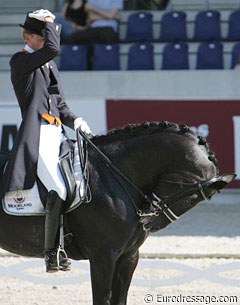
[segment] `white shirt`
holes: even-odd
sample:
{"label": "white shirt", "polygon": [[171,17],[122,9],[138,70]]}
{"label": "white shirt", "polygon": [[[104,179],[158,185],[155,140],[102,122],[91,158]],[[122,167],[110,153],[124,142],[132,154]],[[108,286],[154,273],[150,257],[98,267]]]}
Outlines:
{"label": "white shirt", "polygon": [[24,48],[24,50],[25,50],[29,53],[33,53],[35,50],[31,48],[31,47],[26,44]]}

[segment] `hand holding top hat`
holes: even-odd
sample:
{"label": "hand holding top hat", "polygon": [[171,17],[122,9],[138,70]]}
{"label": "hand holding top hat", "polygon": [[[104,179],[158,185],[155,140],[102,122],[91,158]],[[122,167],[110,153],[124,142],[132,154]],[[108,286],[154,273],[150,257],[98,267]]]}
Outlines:
{"label": "hand holding top hat", "polygon": [[19,24],[19,26],[33,33],[44,37],[45,35],[45,22],[54,22],[55,16],[49,11],[44,9],[40,9],[33,12],[28,12],[26,16],[26,18],[24,24]]}
{"label": "hand holding top hat", "polygon": [[50,11],[42,9],[38,10],[37,10],[33,12],[28,15],[30,18],[34,18],[40,21],[47,21],[46,18],[49,17],[54,21],[55,17]]}

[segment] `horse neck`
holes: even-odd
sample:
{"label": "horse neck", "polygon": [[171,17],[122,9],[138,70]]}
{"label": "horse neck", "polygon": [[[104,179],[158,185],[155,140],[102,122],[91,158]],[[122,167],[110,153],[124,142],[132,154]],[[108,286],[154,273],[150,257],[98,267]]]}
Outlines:
{"label": "horse neck", "polygon": [[144,142],[142,139],[135,138],[128,140],[124,141],[120,141],[111,145],[105,146],[103,150],[115,166],[121,171],[129,178],[139,187],[143,190],[146,191],[153,186],[153,184],[160,172],[165,169],[165,162],[164,157],[159,157],[164,154],[160,151],[160,147],[154,147],[150,140]]}
{"label": "horse neck", "polygon": [[[199,139],[194,135],[189,133],[182,135],[173,130],[169,132],[167,131],[150,133],[128,137],[123,135],[117,136],[117,134],[111,143],[111,138],[102,143],[100,146],[116,167],[117,167],[139,187],[146,192],[151,190],[151,189],[160,177],[162,177],[168,173],[173,173],[188,172],[199,177],[197,180],[207,179],[207,173],[213,174],[215,167],[213,163],[208,160],[208,153],[203,145],[199,145]],[[212,167],[212,171],[208,169]]]}

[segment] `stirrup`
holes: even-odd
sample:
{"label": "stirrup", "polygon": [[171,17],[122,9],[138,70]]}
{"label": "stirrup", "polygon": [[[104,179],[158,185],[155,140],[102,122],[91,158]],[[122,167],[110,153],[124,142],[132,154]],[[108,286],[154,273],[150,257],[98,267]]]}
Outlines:
{"label": "stirrup", "polygon": [[71,263],[67,256],[65,250],[60,247],[58,249],[54,249],[48,250],[44,252],[45,256],[46,270],[47,273],[53,273],[59,271],[59,270],[64,271],[69,271]]}
{"label": "stirrup", "polygon": [[69,259],[68,258],[66,251],[60,246],[59,247],[57,251],[57,264],[59,268],[59,270],[64,271],[69,271],[70,269],[71,263]]}
{"label": "stirrup", "polygon": [[59,242],[59,246],[57,252],[57,263],[59,267],[59,270],[64,271],[69,271],[70,269],[71,262],[70,261],[68,258],[66,251],[64,249],[64,237],[65,237],[64,233],[63,218],[64,220],[63,215],[61,215],[60,220],[60,231]]}

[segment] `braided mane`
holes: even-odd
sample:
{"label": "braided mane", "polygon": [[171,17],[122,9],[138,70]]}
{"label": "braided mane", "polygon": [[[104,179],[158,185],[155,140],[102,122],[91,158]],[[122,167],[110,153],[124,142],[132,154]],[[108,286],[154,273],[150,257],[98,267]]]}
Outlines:
{"label": "braided mane", "polygon": [[190,127],[184,124],[179,124],[166,121],[161,121],[157,122],[146,122],[139,124],[128,124],[122,128],[114,129],[110,130],[106,135],[96,136],[92,140],[98,145],[105,145],[114,141],[115,140],[119,141],[139,135],[143,135],[153,134],[158,132],[162,132],[175,133],[197,138],[199,140],[198,143],[199,145],[203,145],[207,151],[209,160],[212,161],[218,168],[218,163],[214,153],[211,151],[209,146],[205,138],[196,135],[190,128]]}
{"label": "braided mane", "polygon": [[98,136],[94,137],[97,139],[111,140],[111,141],[119,137],[131,136],[135,136],[138,134],[152,134],[156,132],[163,131],[172,132],[182,134],[188,133],[194,136],[196,136],[194,132],[187,126],[186,125],[173,123],[166,121],[161,121],[159,122],[146,122],[138,124],[129,124],[123,127],[124,128],[113,129],[109,131],[106,135]]}

